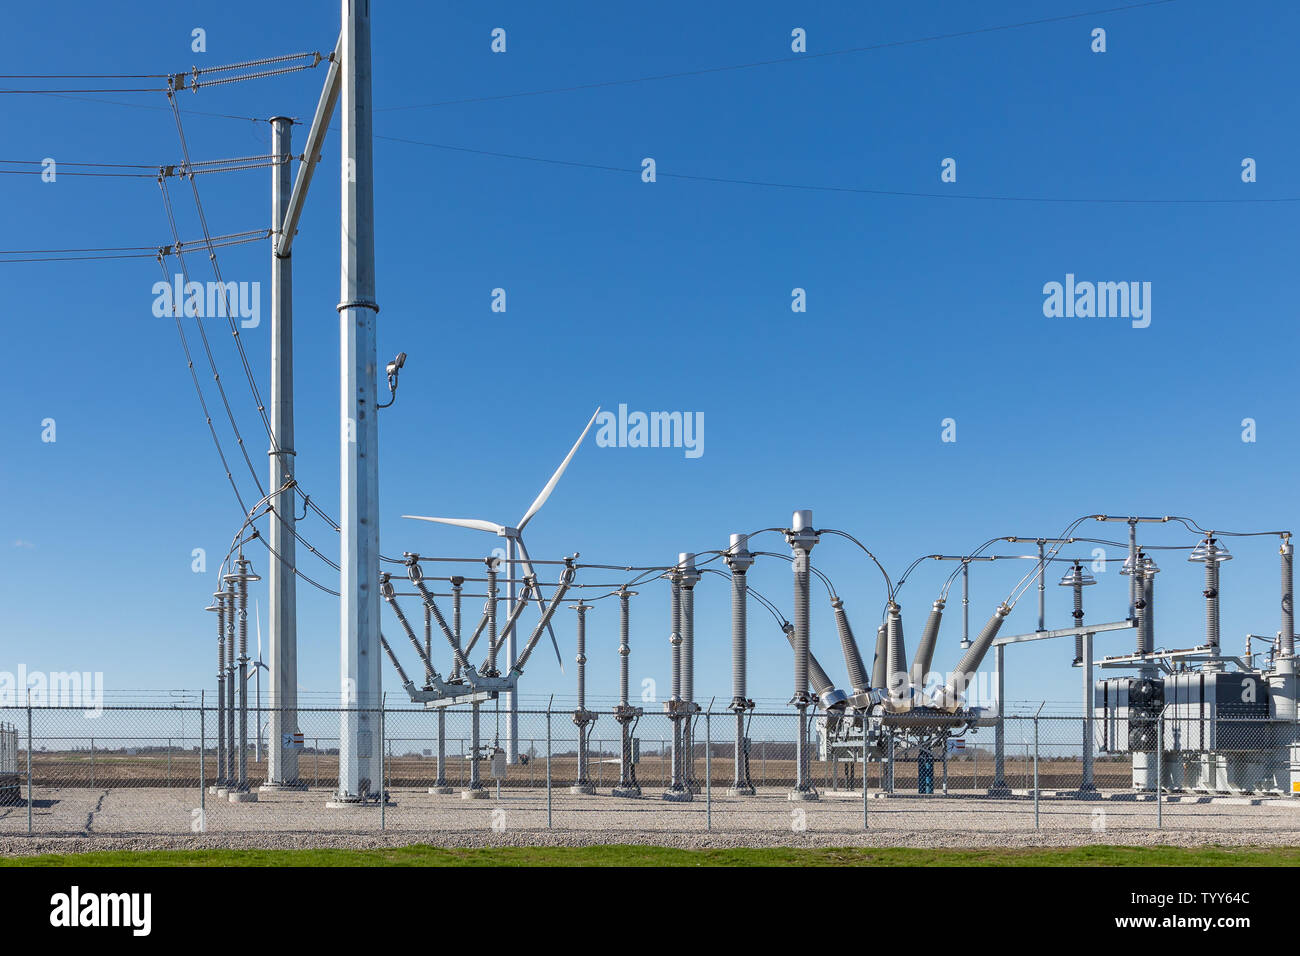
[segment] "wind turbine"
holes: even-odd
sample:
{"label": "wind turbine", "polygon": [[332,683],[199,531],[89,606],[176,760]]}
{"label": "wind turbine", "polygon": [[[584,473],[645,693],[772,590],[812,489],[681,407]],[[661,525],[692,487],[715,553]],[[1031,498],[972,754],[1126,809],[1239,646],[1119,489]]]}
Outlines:
{"label": "wind turbine", "polygon": [[[514,527],[482,519],[434,517],[407,515],[401,517],[490,532],[506,539],[507,601],[509,608],[514,605],[517,562],[523,565],[525,574],[533,574],[530,556],[522,537],[523,530],[542,508],[555,488],[600,413],[599,406],[577,440],[552,476]],[[517,762],[516,710],[512,692],[508,708],[509,712],[508,759],[511,764]],[[513,627],[503,636],[506,643],[507,666],[513,666],[515,659],[515,634]],[[554,630],[548,622],[547,629],[562,670],[563,664]],[[537,606],[544,612],[546,602],[541,589],[534,589],[533,593]]]}
{"label": "wind turbine", "polygon": [[269,675],[269,668],[263,661],[260,622],[260,605],[255,600],[255,611],[257,646],[257,658],[252,663],[252,670],[245,679],[255,678],[255,762],[261,762],[260,752],[263,729],[262,721],[260,679],[260,670],[267,670]]}

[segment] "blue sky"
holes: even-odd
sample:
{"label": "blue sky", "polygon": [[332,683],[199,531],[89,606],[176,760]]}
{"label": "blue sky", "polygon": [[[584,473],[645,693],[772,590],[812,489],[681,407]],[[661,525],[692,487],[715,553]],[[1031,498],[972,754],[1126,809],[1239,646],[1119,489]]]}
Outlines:
{"label": "blue sky", "polygon": [[[1184,514],[1219,530],[1272,530],[1295,526],[1292,368],[1296,189],[1284,170],[1299,148],[1287,85],[1299,15],[1291,4],[1182,1],[870,51],[789,61],[791,29],[806,29],[810,54],[1006,25],[1089,10],[1089,3],[937,3],[889,8],[752,3],[744,14],[672,3],[643,7],[378,3],[374,17],[379,357],[408,352],[398,403],[381,417],[382,550],[477,555],[499,543],[484,534],[401,521],[406,512],[518,519],[597,406],[704,413],[705,451],[584,447],[527,536],[533,555],[641,565],[726,545],[728,533],[785,524],[796,507],[861,538],[895,574],[920,553],[968,551],[993,535],[1055,535],[1081,513]],[[211,686],[215,569],[242,517],[218,464],[171,321],[152,316],[152,260],[0,264],[6,307],[5,375],[0,380],[0,669],[103,671],[110,690]],[[11,5],[0,42],[7,73],[159,73],[334,46],[338,4],[320,1],[276,19],[252,2],[174,4],[133,14],[75,0],[59,6]],[[294,251],[299,480],[326,510],[338,515],[338,137],[332,133]],[[9,159],[138,164],[177,162],[180,144],[162,94],[101,94],[97,99],[0,94]],[[0,177],[5,250],[152,245],[171,240],[157,185],[150,180],[63,176],[49,184],[34,175]],[[267,125],[207,115],[294,116],[301,148],[324,69],[183,94],[184,127],[194,159],[263,154],[270,148]],[[1276,539],[1231,541],[1237,559],[1224,570],[1224,647],[1277,629]],[[1138,330],[1122,319],[1044,317],[1042,286],[1070,273],[1082,280],[1151,282],[1152,325]],[[268,227],[268,169],[201,177],[198,186],[213,233]],[[301,585],[300,683],[331,698],[338,676],[337,602]],[[699,586],[697,696],[730,698],[728,594],[720,578]],[[1201,639],[1200,567],[1163,557],[1156,645],[1186,647]],[[877,572],[848,544],[828,539],[816,551],[868,645],[885,596]],[[1017,648],[1008,697],[1073,702],[1079,692],[1067,645]],[[633,678],[668,681],[667,591],[643,586],[633,618]],[[263,283],[263,324],[243,334],[263,395],[268,386],[269,248],[262,242],[219,254],[226,280]],[[258,477],[265,482],[265,437],[222,319],[207,328]],[[756,608],[751,694],[778,703],[790,697],[790,657],[782,636]],[[616,607],[607,601],[588,618],[593,695],[616,693]],[[541,647],[524,680],[528,697],[572,694],[572,611],[557,618],[569,674]],[[971,619],[976,628],[1028,568],[1012,562],[976,569]],[[919,569],[901,596],[912,642],[949,566]],[[1127,589],[1114,564],[1088,596],[1090,620],[1122,618]],[[828,605],[818,598],[812,648],[843,681]],[[769,559],[754,572],[753,585],[789,609],[789,566]],[[199,376],[242,489],[252,491],[208,375]],[[700,181],[679,176],[930,194],[932,198]],[[191,196],[172,182],[183,239],[201,235]],[[0,88],[106,88],[130,83],[15,79]],[[954,601],[935,664],[952,665],[961,623]],[[1049,624],[1068,624],[1068,594],[1050,581]],[[333,556],[333,534],[315,520],[302,533]],[[1160,527],[1144,541],[1193,544],[1180,528]],[[1032,590],[1007,628],[1035,626]],[[692,75],[574,90],[569,87],[682,72]],[[303,555],[302,570],[334,586],[328,567]],[[1089,524],[1080,533],[1120,539],[1124,528]],[[192,549],[207,549],[208,574],[191,572]],[[957,159],[957,183],[939,182],[944,157]],[[492,28],[507,30],[507,53],[489,51]],[[207,30],[207,53],[190,52],[192,28]],[[642,158],[656,158],[658,182],[640,181]],[[1257,160],[1258,182],[1241,182],[1242,158]],[[793,288],[807,290],[807,312],[790,311]],[[507,289],[507,313],[489,310],[496,287]],[[942,419],[956,419],[957,442],[941,442]],[[1107,30],[1107,52],[1090,51],[1095,27]],[[1242,419],[1257,421],[1257,441],[1242,442]],[[40,440],[45,418],[57,421],[57,442]],[[1110,638],[1098,650],[1118,654],[1129,638]],[[1134,199],[1132,203],[1015,201]]]}

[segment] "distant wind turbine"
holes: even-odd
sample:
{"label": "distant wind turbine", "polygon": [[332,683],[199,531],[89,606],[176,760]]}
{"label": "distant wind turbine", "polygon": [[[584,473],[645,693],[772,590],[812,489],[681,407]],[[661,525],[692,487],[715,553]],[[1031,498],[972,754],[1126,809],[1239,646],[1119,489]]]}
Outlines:
{"label": "distant wind turbine", "polygon": [[[432,517],[405,515],[401,517],[490,532],[506,539],[506,561],[508,576],[508,599],[512,606],[517,577],[515,568],[517,550],[526,575],[533,573],[530,556],[522,538],[523,530],[544,505],[553,491],[581,445],[600,412],[598,407],[581,434],[555,472],[515,526],[511,527],[483,519]],[[557,658],[563,671],[563,663],[555,634],[548,621],[547,627]],[[537,606],[544,612],[547,603],[539,587],[533,591]],[[513,636],[512,631],[501,637],[508,642]]]}

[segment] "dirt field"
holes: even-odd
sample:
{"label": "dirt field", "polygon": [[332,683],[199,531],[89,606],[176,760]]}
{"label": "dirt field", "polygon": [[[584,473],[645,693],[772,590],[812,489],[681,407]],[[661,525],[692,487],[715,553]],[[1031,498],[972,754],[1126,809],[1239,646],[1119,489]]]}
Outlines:
{"label": "dirt field", "polygon": [[[115,788],[128,787],[197,787],[200,774],[199,756],[190,750],[166,754],[130,755],[118,752],[79,752],[47,753],[37,751],[33,756],[33,779],[37,785]],[[388,787],[410,788],[427,787],[437,775],[432,757],[394,756],[387,763]],[[947,779],[950,790],[986,789],[992,782],[993,760],[986,754],[977,760],[967,756],[947,764]],[[307,752],[299,755],[300,776],[310,788],[328,788],[337,784],[338,754]],[[1044,759],[1039,762],[1039,786],[1044,790],[1078,788],[1082,775],[1082,762],[1071,759]],[[767,758],[758,750],[751,758],[751,779],[756,786],[790,786],[795,774],[793,759]],[[544,757],[510,768],[504,788],[544,788],[547,770]],[[1094,765],[1095,785],[1103,789],[1119,789],[1129,784],[1130,772],[1128,760],[1097,760]],[[637,766],[637,778],[658,788],[665,787],[672,766],[666,756],[645,754]],[[1011,756],[1005,761],[1005,777],[1009,787],[1024,789],[1033,787],[1033,761]],[[620,774],[617,759],[605,755],[592,758],[589,774],[599,789],[613,786]],[[819,787],[830,789],[843,785],[848,768],[843,764],[833,771],[828,762],[812,761],[812,777]],[[577,773],[577,758],[572,753],[551,758],[552,786],[571,784]],[[733,780],[733,759],[714,755],[710,770],[715,787],[726,788]],[[899,790],[916,790],[916,762],[898,761],[894,787]],[[468,779],[468,761],[452,756],[447,759],[447,779],[452,785],[464,785]],[[248,779],[255,788],[266,780],[266,761],[248,760]],[[881,765],[869,764],[869,779],[872,790],[881,789]],[[207,780],[213,779],[217,770],[215,757],[209,753],[204,762]],[[935,789],[943,790],[944,765],[937,761],[934,770]],[[698,754],[695,763],[695,779],[703,781],[706,761]],[[484,760],[479,770],[486,781],[489,768]],[[851,768],[856,787],[861,766]]]}

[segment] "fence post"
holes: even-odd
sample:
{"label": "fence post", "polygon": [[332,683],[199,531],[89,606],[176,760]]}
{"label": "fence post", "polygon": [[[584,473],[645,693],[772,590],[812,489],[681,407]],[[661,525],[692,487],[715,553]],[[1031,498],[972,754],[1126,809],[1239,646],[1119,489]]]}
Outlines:
{"label": "fence post", "polygon": [[862,756],[862,786],[863,794],[862,817],[863,829],[868,830],[868,749],[866,739],[866,720],[864,716],[863,721]]}
{"label": "fence post", "polygon": [[1033,775],[1034,797],[1034,810],[1035,828],[1038,829],[1040,822],[1039,818],[1040,810],[1039,805],[1040,799],[1039,786],[1040,782],[1039,773],[1039,715],[1045,705],[1043,701],[1034,716],[1033,721],[1034,736],[1033,741]]}
{"label": "fence post", "polygon": [[94,775],[95,770],[94,755],[94,738],[93,735],[90,739],[90,785],[93,789],[95,780]]}
{"label": "fence post", "polygon": [[27,834],[32,835],[32,813],[33,799],[32,776],[32,749],[33,745],[32,728],[32,714],[30,700],[30,688],[26,695],[27,743],[27,757],[26,761],[27,779]]}
{"label": "fence post", "polygon": [[387,779],[386,775],[387,769],[387,756],[385,732],[385,717],[386,709],[385,705],[386,691],[381,696],[381,704],[378,723],[381,763],[381,770],[379,792],[380,807],[381,831],[386,829]]}
{"label": "fence post", "polygon": [[167,763],[167,787],[170,788],[172,784],[172,756],[171,752],[172,748],[172,738],[168,738]]}
{"label": "fence post", "polygon": [[200,800],[200,814],[206,831],[206,801],[205,736],[205,721],[204,692],[201,691],[199,716],[200,720],[199,776]]}
{"label": "fence post", "polygon": [[1157,771],[1156,788],[1157,818],[1157,828],[1161,829],[1163,825],[1162,815],[1163,799],[1162,779],[1163,775],[1164,725],[1164,707],[1158,716],[1156,767]]}
{"label": "fence post", "polygon": [[706,830],[711,830],[711,721],[710,722],[712,701],[708,710],[705,715],[706,731],[706,751],[705,755],[706,771],[706,780],[705,784],[706,796]]}
{"label": "fence post", "polygon": [[553,700],[553,694],[548,704],[546,725],[547,731],[546,783],[547,807],[547,829],[552,828],[552,770],[551,766],[552,754],[552,733],[551,712]]}

